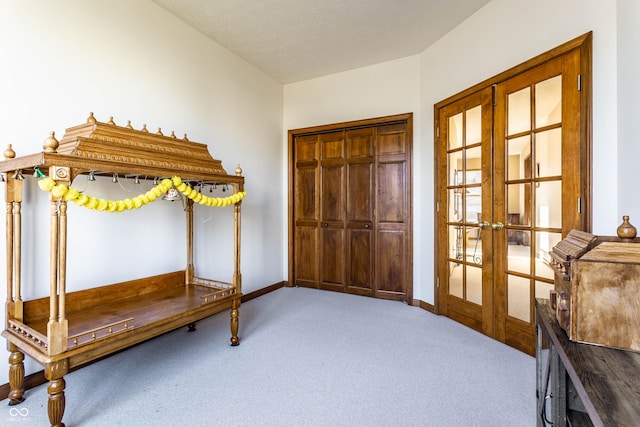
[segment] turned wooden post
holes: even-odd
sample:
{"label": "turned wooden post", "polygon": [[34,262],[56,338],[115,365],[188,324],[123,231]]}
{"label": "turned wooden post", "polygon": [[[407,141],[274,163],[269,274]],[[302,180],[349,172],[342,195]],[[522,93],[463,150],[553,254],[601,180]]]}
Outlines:
{"label": "turned wooden post", "polygon": [[[235,346],[239,345],[238,331],[239,327],[239,313],[238,309],[241,303],[242,287],[242,281],[240,267],[240,255],[241,237],[240,233],[241,227],[241,208],[242,200],[234,204],[234,268],[233,283],[237,297],[232,300],[232,308],[230,314],[231,320],[230,324],[231,332],[231,345]],[[235,187],[235,192],[239,192],[245,190],[242,182]],[[242,170],[239,164],[235,170],[236,176],[242,176]]]}
{"label": "turned wooden post", "polygon": [[193,209],[194,204],[193,200],[185,197],[186,201],[185,209],[186,219],[187,264],[185,271],[185,286],[187,286],[193,282],[195,271],[193,254],[194,240],[194,232]]}
{"label": "turned wooden post", "polygon": [[[50,314],[47,326],[48,352],[49,356],[60,354],[67,350],[68,344],[68,322],[66,318],[66,285],[67,221],[67,203],[64,199],[58,198],[51,194],[50,201]],[[69,168],[52,166],[49,170],[50,176],[54,177],[58,184],[70,185],[70,175]]]}
{"label": "turned wooden post", "polygon": [[19,351],[18,347],[11,343],[9,346],[10,351],[9,362],[10,365],[9,370],[9,379],[10,391],[8,397],[10,401],[9,406],[16,405],[24,401],[24,379],[25,375],[24,364],[24,354]]}
{"label": "turned wooden post", "polygon": [[64,391],[66,383],[63,377],[68,371],[68,362],[66,358],[55,362],[46,364],[44,372],[46,377],[50,382],[47,389],[49,394],[48,403],[48,414],[50,423],[52,427],[64,427],[62,420],[65,408],[65,398]]}
{"label": "turned wooden post", "polygon": [[[6,203],[6,273],[7,287],[6,312],[7,320],[23,321],[23,304],[21,294],[21,215],[22,189],[22,181],[8,176],[5,195]],[[24,362],[24,355],[15,344],[9,342],[9,381],[10,391],[8,395],[10,405],[15,405],[24,401],[24,379],[25,375]]]}
{"label": "turned wooden post", "polygon": [[6,309],[7,320],[11,319],[23,322],[23,304],[21,294],[21,213],[22,191],[22,181],[8,176],[7,180],[5,197],[6,201],[6,283],[7,290]]}
{"label": "turned wooden post", "polygon": [[238,308],[240,304],[240,298],[235,298],[232,302],[232,308],[230,312],[231,321],[230,324],[231,333],[231,337],[230,341],[232,346],[236,346],[239,345],[238,331],[239,323],[239,315]]}

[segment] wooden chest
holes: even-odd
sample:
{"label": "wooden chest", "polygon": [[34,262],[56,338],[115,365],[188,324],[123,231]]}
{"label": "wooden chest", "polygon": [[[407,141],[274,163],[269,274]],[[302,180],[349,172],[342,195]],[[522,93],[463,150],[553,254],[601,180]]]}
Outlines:
{"label": "wooden chest", "polygon": [[598,237],[581,232],[572,232],[554,250],[552,255],[555,274],[555,287],[550,299],[560,325],[566,332],[571,341],[635,351],[640,351],[640,245],[637,241],[625,242],[613,237]]}

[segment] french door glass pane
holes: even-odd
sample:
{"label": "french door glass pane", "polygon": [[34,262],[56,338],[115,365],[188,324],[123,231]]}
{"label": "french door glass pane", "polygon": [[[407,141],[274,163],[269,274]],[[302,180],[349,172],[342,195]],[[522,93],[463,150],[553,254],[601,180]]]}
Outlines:
{"label": "french door glass pane", "polygon": [[561,233],[551,232],[536,232],[536,251],[535,274],[536,276],[550,279],[554,279],[554,275],[553,271],[549,265],[551,259],[549,254],[554,246],[560,241],[562,237]]}
{"label": "french door glass pane", "polygon": [[[480,172],[482,167],[481,158],[481,146],[476,146],[476,147],[467,149],[465,150],[466,154],[465,170],[467,174],[465,182],[467,184],[481,183],[481,174]],[[475,171],[474,175],[469,173]]]}
{"label": "french door glass pane", "polygon": [[463,202],[462,193],[463,189],[451,189],[447,191],[449,195],[448,200],[449,205],[448,214],[448,222],[462,222]]}
{"label": "french door glass pane", "polygon": [[537,182],[535,190],[536,194],[535,198],[536,210],[536,227],[553,228],[562,228],[562,186],[560,180],[553,181]]}
{"label": "french door glass pane", "polygon": [[462,147],[464,142],[463,137],[463,115],[464,114],[460,113],[456,115],[449,118],[448,137],[448,148],[451,149]]}
{"label": "french door glass pane", "polygon": [[525,274],[531,274],[530,246],[523,244],[525,239],[528,243],[530,232],[528,231],[511,231],[514,233],[519,233],[523,243],[517,244],[508,244],[508,250],[507,269],[512,272],[517,272]]}
{"label": "french door glass pane", "polygon": [[465,222],[473,224],[477,224],[481,218],[482,206],[482,188],[479,186],[475,186],[471,187],[467,187],[465,192],[466,202],[466,211]]}
{"label": "french door glass pane", "polygon": [[510,184],[506,186],[507,204],[507,225],[529,225],[531,213],[531,183],[524,183],[522,184]]}
{"label": "french door glass pane", "polygon": [[548,131],[537,133],[535,141],[536,177],[541,177],[560,176],[562,173],[562,132],[560,128],[556,128]]}
{"label": "french door glass pane", "polygon": [[448,294],[461,298],[463,298],[463,264],[458,263],[454,262],[449,262],[449,272],[450,270],[449,279],[449,285]]}
{"label": "french door glass pane", "polygon": [[540,281],[536,281],[535,284],[535,297],[538,298],[542,298],[549,299],[550,293],[551,290],[554,289],[554,284]]}
{"label": "french door glass pane", "polygon": [[535,122],[536,128],[560,123],[562,118],[562,105],[561,101],[562,89],[562,77],[560,75],[535,84]]}
{"label": "french door glass pane", "polygon": [[528,87],[519,91],[509,94],[507,98],[508,135],[512,135],[518,133],[531,130],[531,108],[530,99],[531,89]]}
{"label": "french door glass pane", "polygon": [[464,243],[465,237],[464,235],[465,231],[463,225],[455,225],[453,226],[449,226],[449,257],[455,259],[462,260],[464,252]]}
{"label": "french door glass pane", "polygon": [[450,186],[463,185],[463,151],[456,151],[448,154],[448,185]]}
{"label": "french door glass pane", "polygon": [[509,316],[517,318],[526,322],[530,321],[531,306],[530,289],[530,279],[508,274],[507,280],[508,284],[507,283],[508,302],[507,313]]}
{"label": "french door glass pane", "polygon": [[466,111],[466,130],[465,145],[470,145],[481,142],[482,138],[481,131],[481,105],[473,108]]}
{"label": "french door glass pane", "polygon": [[522,179],[531,177],[531,164],[530,157],[531,153],[530,140],[530,136],[526,135],[508,140],[507,147],[507,157],[508,161],[507,170],[507,180],[513,180]]}
{"label": "french door glass pane", "polygon": [[469,265],[466,266],[467,270],[466,287],[466,299],[471,302],[481,305],[482,303],[482,268],[474,267]]}

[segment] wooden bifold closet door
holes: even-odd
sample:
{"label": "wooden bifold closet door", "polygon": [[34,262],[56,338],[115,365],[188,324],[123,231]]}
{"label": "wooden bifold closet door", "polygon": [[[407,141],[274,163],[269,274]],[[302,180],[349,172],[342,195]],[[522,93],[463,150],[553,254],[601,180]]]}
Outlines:
{"label": "wooden bifold closet door", "polygon": [[411,114],[289,131],[290,171],[290,203],[289,284],[411,302],[412,297],[411,174]]}

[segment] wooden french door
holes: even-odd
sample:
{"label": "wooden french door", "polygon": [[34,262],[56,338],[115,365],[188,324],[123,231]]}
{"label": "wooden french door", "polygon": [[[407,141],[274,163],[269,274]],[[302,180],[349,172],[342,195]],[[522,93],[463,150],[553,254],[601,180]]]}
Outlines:
{"label": "wooden french door", "polygon": [[[548,266],[550,250],[572,229],[588,229],[589,160],[587,98],[585,71],[584,46],[580,45],[530,67],[518,67],[518,73],[436,106],[439,135],[437,143],[438,228],[437,311],[531,355],[535,349],[534,298],[547,298],[554,282],[553,270]],[[590,47],[590,36],[583,41]]]}

